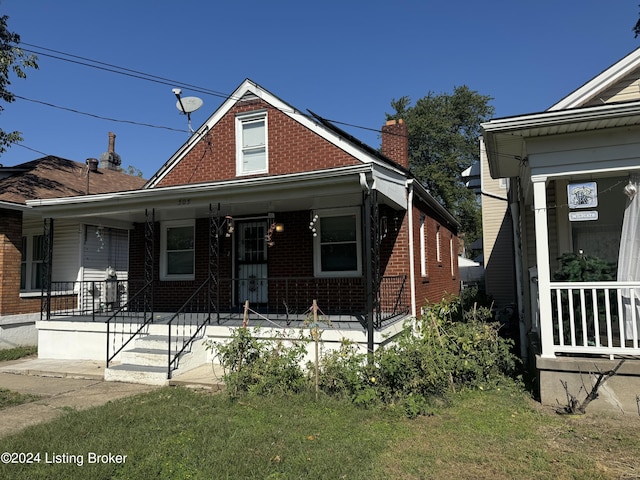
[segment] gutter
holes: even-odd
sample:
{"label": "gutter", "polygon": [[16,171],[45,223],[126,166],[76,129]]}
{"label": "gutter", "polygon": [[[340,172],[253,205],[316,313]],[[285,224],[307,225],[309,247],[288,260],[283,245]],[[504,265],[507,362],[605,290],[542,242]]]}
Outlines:
{"label": "gutter", "polygon": [[17,203],[4,201],[0,201],[0,208],[8,210],[23,211],[31,210],[30,209],[30,207],[24,204]]}
{"label": "gutter", "polygon": [[557,111],[548,111],[532,114],[494,119],[481,124],[482,129],[487,133],[492,134],[506,133],[511,131],[560,125],[579,122],[600,121],[608,119],[633,115],[640,115],[640,102],[635,101],[630,103],[601,105],[593,107],[586,107]]}
{"label": "gutter", "polygon": [[407,179],[407,189],[410,185],[413,191],[414,188],[420,197],[441,216],[444,221],[450,225],[447,226],[455,228],[456,236],[460,228],[460,224],[450,212],[446,209],[437,201],[433,197],[426,189],[426,188],[414,179]]}
{"label": "gutter", "polygon": [[353,181],[353,174],[365,173],[371,170],[371,165],[358,165],[334,169],[292,174],[274,177],[252,177],[202,184],[193,184],[118,192],[85,196],[45,199],[27,200],[27,206],[42,209],[60,209],[84,206],[111,204],[120,207],[146,201],[157,201],[165,204],[187,196],[194,200],[211,198],[211,194],[238,194],[239,190],[250,187],[252,194],[276,190],[280,190],[285,186],[289,185],[299,187],[300,182],[308,182],[315,186],[334,185],[340,180]]}

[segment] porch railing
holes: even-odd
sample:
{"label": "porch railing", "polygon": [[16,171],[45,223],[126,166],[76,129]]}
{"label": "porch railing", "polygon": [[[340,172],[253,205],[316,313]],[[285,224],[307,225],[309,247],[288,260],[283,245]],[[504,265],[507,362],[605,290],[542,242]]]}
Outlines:
{"label": "porch railing", "polygon": [[375,327],[379,328],[385,323],[408,315],[410,311],[409,291],[406,285],[407,279],[407,275],[398,275],[396,276],[390,276],[382,277],[380,284],[380,305],[376,312]]}
{"label": "porch railing", "polygon": [[[640,355],[640,282],[551,282],[551,323],[553,331],[553,346],[543,345],[543,354],[555,353],[576,354],[627,355]],[[541,329],[548,325],[541,318]]]}
{"label": "porch railing", "polygon": [[110,363],[118,354],[152,322],[153,318],[153,306],[150,300],[151,294],[153,290],[153,283],[149,282],[132,296],[127,303],[116,310],[111,315],[106,321],[106,337],[107,345],[106,352],[107,356],[106,365],[108,369]]}
{"label": "porch railing", "polygon": [[98,316],[109,316],[116,310],[127,303],[129,292],[129,282],[125,280],[106,280],[102,281],[75,281],[51,282],[51,294],[49,314],[51,317],[62,316],[90,316],[94,322]]}
{"label": "porch railing", "polygon": [[210,290],[211,282],[208,278],[204,283],[200,285],[187,301],[168,321],[168,365],[167,378],[171,378],[172,372],[177,368],[180,355],[188,349],[195,338],[202,333],[204,327],[210,323],[212,315],[215,311],[211,289]]}

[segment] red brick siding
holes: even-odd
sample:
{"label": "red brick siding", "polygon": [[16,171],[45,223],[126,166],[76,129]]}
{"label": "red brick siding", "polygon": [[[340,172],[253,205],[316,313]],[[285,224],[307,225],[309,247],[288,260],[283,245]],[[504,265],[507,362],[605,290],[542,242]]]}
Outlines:
{"label": "red brick siding", "polygon": [[[445,223],[429,216],[429,208],[417,201],[413,209],[414,237],[414,261],[416,276],[415,282],[417,307],[419,312],[420,308],[428,303],[435,303],[440,301],[449,294],[459,294],[459,279],[457,259],[458,245],[458,239],[455,233],[448,228]],[[422,213],[426,215],[425,222],[427,262],[427,276],[422,278],[420,268],[421,264],[420,251],[420,218]],[[440,227],[441,255],[441,261],[437,262],[437,251],[436,242],[438,225]],[[453,236],[454,271],[452,276],[451,269],[451,257],[450,240]]]}
{"label": "red brick siding", "polygon": [[31,313],[36,313],[40,311],[41,301],[40,297],[34,298],[20,298],[21,249],[22,245],[22,212],[13,210],[4,210],[0,211],[0,315]]}
{"label": "red brick siding", "polygon": [[236,148],[235,115],[240,113],[267,108],[268,128],[268,155],[269,173],[264,175],[279,175],[344,166],[355,165],[360,162],[281,112],[262,101],[239,103],[226,114],[161,181],[158,186],[179,185],[193,183],[236,179]]}

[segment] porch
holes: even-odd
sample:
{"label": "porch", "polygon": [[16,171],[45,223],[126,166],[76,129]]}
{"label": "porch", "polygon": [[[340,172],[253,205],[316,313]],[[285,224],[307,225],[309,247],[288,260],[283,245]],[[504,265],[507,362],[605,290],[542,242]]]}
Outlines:
{"label": "porch", "polygon": [[[47,299],[43,303],[49,306],[37,324],[39,339],[39,358],[57,359],[104,360],[106,365],[105,378],[139,383],[166,384],[174,376],[215,360],[215,352],[205,347],[205,343],[225,342],[239,326],[260,327],[255,334],[262,338],[294,341],[311,338],[311,328],[318,328],[322,333],[322,348],[337,349],[344,340],[351,341],[365,352],[385,344],[402,331],[410,310],[408,287],[404,275],[381,278],[373,315],[366,315],[363,278],[327,278],[209,279],[193,291],[187,302],[173,312],[153,309],[162,300],[154,302],[154,281],[144,286],[127,281],[83,282],[53,282]],[[172,282],[171,288],[190,288],[191,282]],[[234,301],[239,290],[248,298],[241,305]],[[309,344],[306,361],[312,359],[313,346]],[[370,334],[369,325],[372,320],[374,329]],[[104,292],[112,292],[105,301]]]}

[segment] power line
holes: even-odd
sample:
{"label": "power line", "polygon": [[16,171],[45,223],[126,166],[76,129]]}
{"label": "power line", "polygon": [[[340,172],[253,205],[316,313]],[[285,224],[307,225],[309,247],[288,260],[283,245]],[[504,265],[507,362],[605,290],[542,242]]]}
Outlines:
{"label": "power line", "polygon": [[[226,99],[231,99],[232,95],[167,78],[154,75],[108,63],[99,61],[36,45],[21,41],[22,45],[45,51],[44,52],[23,48],[27,52],[48,57],[55,59],[117,74],[161,84],[186,88],[198,93],[220,97]],[[372,128],[334,120],[328,120],[329,122],[378,133],[382,133],[380,129]],[[71,58],[65,58],[58,55],[64,55]],[[51,52],[57,55],[53,55],[45,52]]]}
{"label": "power line", "polygon": [[[185,88],[189,88],[200,93],[201,93],[229,99],[230,95],[213,90],[188,84],[174,80],[145,73],[123,67],[78,56],[22,42],[21,44],[48,51],[57,53],[72,58],[65,58],[60,56],[24,48],[23,50],[34,54],[43,56],[96,69],[144,80],[171,86],[180,86]],[[84,60],[86,61],[73,60],[73,58]]]}
{"label": "power line", "polygon": [[162,129],[184,133],[190,133],[186,130],[173,128],[171,127],[154,125],[135,121],[123,120],[100,116],[100,115],[84,112],[78,110],[60,106],[54,104],[17,95],[14,95],[15,98],[23,100],[48,106],[50,107],[67,111],[74,113],[92,117],[97,119],[129,124],[153,128]]}

